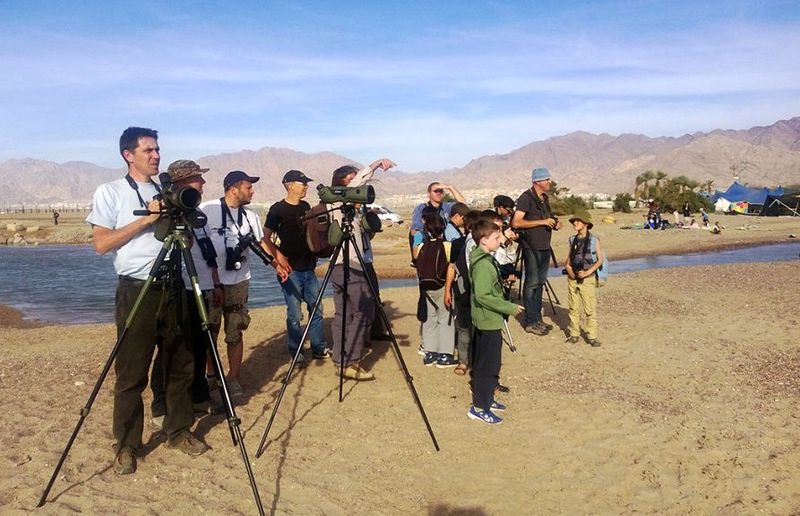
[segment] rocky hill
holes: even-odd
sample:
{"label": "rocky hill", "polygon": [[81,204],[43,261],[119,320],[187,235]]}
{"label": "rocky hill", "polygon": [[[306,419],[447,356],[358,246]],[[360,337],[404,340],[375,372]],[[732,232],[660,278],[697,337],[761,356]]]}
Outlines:
{"label": "rocky hill", "polygon": [[[744,130],[715,130],[708,133],[699,132],[678,137],[651,137],[633,134],[614,135],[589,133],[580,131],[531,143],[508,153],[479,157],[462,167],[435,172],[378,174],[375,185],[380,197],[422,193],[429,182],[436,180],[458,185],[462,191],[515,191],[527,187],[531,167],[543,166],[549,167],[559,184],[579,193],[632,191],[636,176],[649,169],[661,169],[671,176],[682,175],[702,182],[713,180],[718,188],[727,187],[737,173],[746,184],[771,186],[800,183],[800,116],[764,127],[755,127]],[[42,203],[87,201],[98,184],[120,175],[122,169],[109,169],[82,162],[57,163],[32,159],[18,159],[0,163],[0,203]],[[309,154],[283,148],[265,147],[257,151],[245,150],[239,152],[194,158],[203,166],[211,169],[207,176],[207,197],[221,195],[221,180],[229,170],[240,169],[263,178],[258,187],[255,202],[270,203],[284,195],[280,180],[285,171],[291,168],[303,170],[310,177],[327,183],[334,168],[355,161],[329,152]]]}

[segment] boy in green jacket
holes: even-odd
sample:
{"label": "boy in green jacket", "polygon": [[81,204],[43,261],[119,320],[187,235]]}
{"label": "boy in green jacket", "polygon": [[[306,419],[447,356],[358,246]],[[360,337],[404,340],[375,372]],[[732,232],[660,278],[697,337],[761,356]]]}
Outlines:
{"label": "boy in green jacket", "polygon": [[497,386],[501,364],[502,334],[504,315],[513,315],[523,311],[525,307],[509,302],[504,298],[500,272],[497,263],[491,253],[498,249],[501,243],[501,228],[490,221],[480,221],[472,229],[473,240],[478,244],[470,254],[470,276],[472,288],[471,307],[472,322],[475,329],[475,337],[473,350],[472,377],[473,403],[467,415],[471,419],[482,421],[491,424],[499,424],[503,419],[495,415],[492,411],[504,411],[506,406],[494,400],[494,393]]}

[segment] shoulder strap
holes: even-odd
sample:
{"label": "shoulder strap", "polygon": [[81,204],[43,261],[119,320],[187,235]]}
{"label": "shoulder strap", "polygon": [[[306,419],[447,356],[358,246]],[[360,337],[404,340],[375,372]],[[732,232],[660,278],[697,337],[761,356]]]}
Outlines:
{"label": "shoulder strap", "polygon": [[[147,208],[147,204],[142,197],[139,191],[138,185],[129,172],[125,177],[125,179],[129,185],[135,192],[139,200],[141,207]],[[150,179],[150,182],[155,188],[160,195],[162,192],[160,186]]]}

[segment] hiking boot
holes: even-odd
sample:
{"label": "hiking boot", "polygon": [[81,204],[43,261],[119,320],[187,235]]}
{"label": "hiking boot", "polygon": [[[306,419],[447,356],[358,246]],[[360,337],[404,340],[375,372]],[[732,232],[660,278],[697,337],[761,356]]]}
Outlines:
{"label": "hiking boot", "polygon": [[575,344],[579,342],[579,337],[575,336],[570,336],[572,337],[568,337],[565,342],[571,344]]}
{"label": "hiking boot", "polygon": [[508,408],[507,407],[506,405],[496,401],[493,401],[491,406],[490,409],[492,411],[504,411]]}
{"label": "hiking boot", "polygon": [[238,380],[232,379],[227,379],[227,385],[230,397],[235,398],[243,396],[245,392]]}
{"label": "hiking boot", "polygon": [[496,387],[496,391],[503,393],[508,393],[510,392],[510,388],[506,386],[499,383],[498,383]]}
{"label": "hiking boot", "polygon": [[475,420],[482,421],[492,425],[500,424],[503,420],[489,411],[481,410],[473,406],[471,406],[467,414],[468,418]]}
{"label": "hiking boot", "polygon": [[599,340],[595,338],[596,339],[589,339],[589,341],[588,342],[591,347],[600,347],[601,345],[600,341]]}
{"label": "hiking boot", "polygon": [[206,381],[208,385],[209,390],[216,390],[220,388],[221,387],[221,383],[218,378],[214,375],[209,375],[211,376],[206,376]]}
{"label": "hiking boot", "polygon": [[542,321],[538,321],[538,322],[534,324],[549,331],[553,330],[554,326],[550,324],[545,323]]}
{"label": "hiking boot", "polygon": [[330,351],[328,348],[324,348],[323,351],[319,352],[312,352],[312,358],[316,360],[325,360],[330,358]]}
{"label": "hiking boot", "polygon": [[113,464],[113,468],[116,474],[121,475],[134,474],[137,468],[137,464],[135,451],[132,447],[124,446],[116,452]]}
{"label": "hiking boot", "polygon": [[196,415],[205,415],[209,413],[210,402],[206,400],[207,401],[197,402],[193,403],[193,410]]}
{"label": "hiking boot", "polygon": [[[357,381],[365,381],[374,380],[375,378],[374,374],[366,370],[355,364],[352,364],[346,367],[345,367],[342,374],[344,378],[351,379]],[[335,370],[336,375],[339,375],[340,368],[337,364]]]}
{"label": "hiking boot", "polygon": [[456,360],[455,360],[452,354],[448,354],[442,353],[436,362],[436,368],[448,368],[457,366],[460,363]]}
{"label": "hiking boot", "polygon": [[210,448],[206,444],[196,438],[188,430],[181,433],[176,437],[170,440],[168,444],[169,448],[176,449],[191,456],[198,456],[206,452]]}
{"label": "hiking boot", "polygon": [[426,352],[424,356],[423,357],[423,365],[426,366],[431,366],[435,364],[436,364],[439,359],[439,354],[437,353],[430,352]]}
{"label": "hiking boot", "polygon": [[165,417],[163,414],[159,416],[152,416],[150,420],[152,431],[159,432],[163,430],[163,425]]}
{"label": "hiking boot", "polygon": [[542,327],[539,327],[534,324],[530,324],[532,325],[527,325],[524,329],[525,332],[533,334],[539,336],[546,336],[549,332],[548,330]]}

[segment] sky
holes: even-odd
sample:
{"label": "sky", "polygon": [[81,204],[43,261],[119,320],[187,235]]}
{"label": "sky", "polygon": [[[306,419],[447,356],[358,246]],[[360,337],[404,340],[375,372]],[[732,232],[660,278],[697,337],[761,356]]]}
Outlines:
{"label": "sky", "polygon": [[405,2],[195,1],[149,2],[0,0],[0,160],[31,158],[61,162],[82,160],[113,168],[123,165],[116,145],[123,128],[133,125],[158,129],[163,162],[264,147],[285,147],[308,153],[330,151],[364,163],[387,156],[408,172],[460,167],[483,155],[506,153],[531,142],[580,130],[596,133],[672,136],[716,129],[745,129],[800,115],[800,3],[796,1],[517,1]]}

